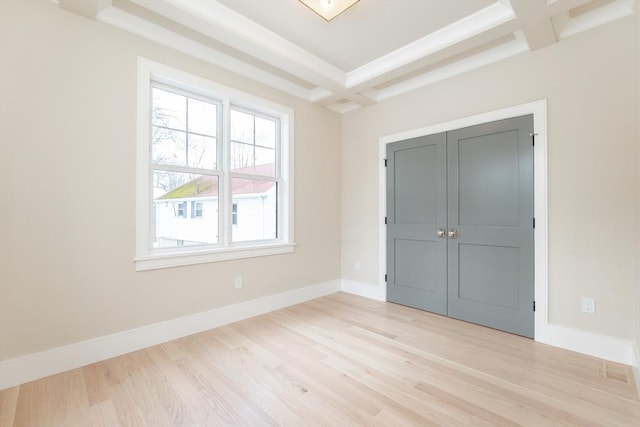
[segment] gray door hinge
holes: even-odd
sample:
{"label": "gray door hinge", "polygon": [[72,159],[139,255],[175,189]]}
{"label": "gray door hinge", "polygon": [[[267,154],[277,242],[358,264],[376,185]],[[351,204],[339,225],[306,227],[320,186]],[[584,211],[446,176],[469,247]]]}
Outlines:
{"label": "gray door hinge", "polygon": [[536,304],[534,300],[533,302],[533,310],[535,313],[536,309]]}
{"label": "gray door hinge", "polygon": [[384,166],[387,167],[387,159],[384,159]]}
{"label": "gray door hinge", "polygon": [[535,218],[533,218],[533,227],[535,230],[535,224],[536,226],[535,222]]}
{"label": "gray door hinge", "polygon": [[384,279],[386,283],[388,279],[388,278],[387,274],[385,274]]}
{"label": "gray door hinge", "polygon": [[387,225],[388,223],[388,219],[389,218],[385,217],[384,224]]}

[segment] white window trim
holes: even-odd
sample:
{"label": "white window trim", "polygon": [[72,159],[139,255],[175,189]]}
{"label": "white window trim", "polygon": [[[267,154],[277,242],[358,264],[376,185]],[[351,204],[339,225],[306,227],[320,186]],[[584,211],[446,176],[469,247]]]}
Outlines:
{"label": "white window trim", "polygon": [[[275,103],[144,58],[138,57],[137,107],[136,210],[136,253],[135,262],[137,271],[254,257],[290,253],[294,251],[294,211],[293,161],[294,110]],[[164,248],[160,250],[151,248],[149,242],[152,235],[152,210],[150,201],[151,183],[150,150],[150,109],[152,80],[222,100],[224,104],[242,107],[280,119],[280,176],[279,201],[280,205],[278,226],[280,237],[276,240],[234,243],[220,242],[225,246],[183,247],[178,250]],[[231,209],[226,209],[226,204],[220,204],[221,224],[228,224],[231,220]],[[223,133],[229,133],[227,117],[223,117]]]}

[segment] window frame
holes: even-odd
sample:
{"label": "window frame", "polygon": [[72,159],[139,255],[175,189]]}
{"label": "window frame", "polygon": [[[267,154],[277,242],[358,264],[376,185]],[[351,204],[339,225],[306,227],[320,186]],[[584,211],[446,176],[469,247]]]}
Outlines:
{"label": "window frame", "polygon": [[[136,267],[137,271],[236,259],[290,253],[294,251],[293,173],[294,111],[290,108],[153,61],[138,57],[137,111],[136,208]],[[163,248],[152,248],[152,239],[155,234],[154,230],[152,201],[153,183],[151,157],[151,121],[152,87],[163,87],[175,89],[184,95],[198,99],[217,101],[221,110],[222,124],[216,137],[218,146],[217,171],[220,180],[219,205],[219,238],[217,244]],[[231,183],[236,174],[230,170],[230,108],[243,110],[251,114],[278,119],[276,158],[276,173],[273,178],[278,186],[278,214],[277,225],[278,235],[276,239],[241,242],[232,242],[232,204]]]}

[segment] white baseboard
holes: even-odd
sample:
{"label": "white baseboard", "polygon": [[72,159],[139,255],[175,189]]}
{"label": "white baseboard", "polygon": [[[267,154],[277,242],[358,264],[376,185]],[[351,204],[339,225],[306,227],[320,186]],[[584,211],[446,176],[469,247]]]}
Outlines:
{"label": "white baseboard", "polygon": [[205,312],[163,322],[52,349],[0,362],[0,390],[111,358],[238,321],[300,303],[337,292],[341,290],[341,280],[334,280],[327,282],[220,308]]}
{"label": "white baseboard", "polygon": [[386,301],[386,289],[379,286],[373,285],[367,283],[359,282],[348,280],[343,279],[341,289],[344,292],[380,301]]}
{"label": "white baseboard", "polygon": [[[549,324],[537,328],[535,335],[535,340],[542,343],[566,349],[588,355],[616,362],[634,366],[637,384],[640,392],[640,355],[634,351],[632,342],[608,336],[600,335],[565,327]],[[342,291],[380,301],[386,301],[386,289],[376,285],[342,279]],[[636,363],[633,358],[637,358]]]}
{"label": "white baseboard", "polygon": [[632,342],[621,339],[551,324],[547,324],[542,328],[537,328],[535,335],[536,341],[550,345],[608,360],[628,365],[631,365],[633,361],[633,350]]}

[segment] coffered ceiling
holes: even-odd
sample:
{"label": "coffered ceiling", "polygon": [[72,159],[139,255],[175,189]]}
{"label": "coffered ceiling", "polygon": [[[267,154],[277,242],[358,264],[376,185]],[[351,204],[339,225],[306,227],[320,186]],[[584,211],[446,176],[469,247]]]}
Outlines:
{"label": "coffered ceiling", "polygon": [[93,19],[99,20],[186,53],[338,112],[347,112],[524,52],[543,48],[575,34],[635,13],[635,0],[362,0],[330,22],[325,21],[297,0],[58,0],[60,7]]}

